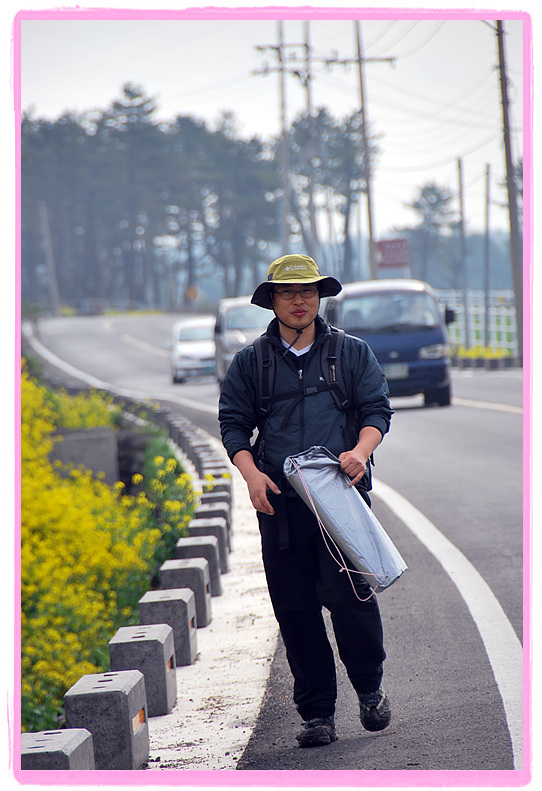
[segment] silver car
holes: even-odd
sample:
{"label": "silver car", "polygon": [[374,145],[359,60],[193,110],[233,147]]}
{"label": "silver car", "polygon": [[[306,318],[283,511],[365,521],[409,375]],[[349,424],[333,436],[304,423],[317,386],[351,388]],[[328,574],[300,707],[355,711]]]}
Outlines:
{"label": "silver car", "polygon": [[273,317],[273,312],[250,303],[251,296],[241,296],[233,298],[227,298],[220,301],[218,307],[214,333],[215,345],[215,373],[220,386],[223,382],[227,371],[236,352],[247,345],[264,332]]}
{"label": "silver car", "polygon": [[180,383],[191,377],[209,374],[214,374],[214,364],[215,352],[214,333],[215,317],[211,315],[187,317],[175,323],[172,332],[171,355],[170,359],[172,383]]}

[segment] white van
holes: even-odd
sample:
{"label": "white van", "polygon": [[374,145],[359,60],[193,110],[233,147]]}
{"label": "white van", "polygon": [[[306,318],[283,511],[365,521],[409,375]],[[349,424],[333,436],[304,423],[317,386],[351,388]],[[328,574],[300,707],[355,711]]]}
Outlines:
{"label": "white van", "polygon": [[226,373],[237,351],[249,344],[265,331],[273,316],[273,312],[264,308],[251,304],[251,296],[240,296],[233,298],[225,298],[219,302],[214,330],[215,350],[215,372],[219,385],[223,383]]}

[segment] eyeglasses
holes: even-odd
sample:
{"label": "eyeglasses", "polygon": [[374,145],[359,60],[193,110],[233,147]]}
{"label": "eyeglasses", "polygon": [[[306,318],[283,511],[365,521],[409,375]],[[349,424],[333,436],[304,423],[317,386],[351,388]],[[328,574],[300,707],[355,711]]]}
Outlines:
{"label": "eyeglasses", "polygon": [[304,299],[309,299],[315,297],[318,292],[318,288],[315,286],[307,286],[300,288],[293,289],[295,288],[288,287],[281,289],[274,289],[274,293],[282,299],[288,301],[294,299],[295,295],[298,294]]}

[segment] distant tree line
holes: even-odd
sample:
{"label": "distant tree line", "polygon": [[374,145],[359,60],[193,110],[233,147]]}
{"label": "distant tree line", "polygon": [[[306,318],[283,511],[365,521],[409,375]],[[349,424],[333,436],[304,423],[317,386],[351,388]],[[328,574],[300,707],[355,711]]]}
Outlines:
{"label": "distant tree line", "polygon": [[[21,285],[23,302],[55,311],[66,304],[82,310],[94,303],[185,310],[201,301],[250,292],[273,256],[281,250],[281,140],[242,139],[236,132],[234,116],[225,113],[214,129],[191,116],[179,116],[168,122],[155,122],[156,102],[137,86],[126,84],[119,99],[104,111],[68,114],[54,121],[35,118],[32,112],[23,114],[21,134]],[[358,112],[345,119],[334,119],[324,107],[312,118],[300,114],[287,132],[290,197],[287,218],[291,244],[323,259],[322,266],[333,265],[345,283],[358,277],[359,257],[352,244],[353,216],[366,191],[365,170],[379,156],[375,135],[369,135],[369,150],[364,150]],[[420,224],[400,231],[411,238],[414,274],[445,281],[453,287],[455,260],[444,241],[453,237],[448,197],[438,185],[426,185],[412,205]],[[328,228],[336,226],[334,247],[318,237],[316,215],[328,217]]]}

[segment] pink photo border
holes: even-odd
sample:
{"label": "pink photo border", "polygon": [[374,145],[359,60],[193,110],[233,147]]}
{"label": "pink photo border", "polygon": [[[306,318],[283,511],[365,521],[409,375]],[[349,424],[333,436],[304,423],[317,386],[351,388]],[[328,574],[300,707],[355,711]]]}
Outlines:
{"label": "pink photo border", "polygon": [[[17,781],[21,784],[52,786],[106,785],[124,786],[261,787],[442,787],[513,787],[527,785],[531,778],[532,746],[531,586],[532,582],[532,329],[532,197],[533,193],[532,170],[532,24],[530,15],[524,11],[484,9],[326,8],[269,6],[265,7],[218,8],[214,7],[177,10],[158,10],[86,8],[82,7],[21,11],[15,17],[12,36],[13,52],[13,88],[15,119],[16,191],[16,294],[15,427],[20,427],[20,255],[20,218],[21,22],[25,20],[79,20],[270,19],[415,19],[514,19],[523,21],[524,41],[523,67],[524,191],[524,383],[523,449],[524,598],[525,643],[524,651],[524,768],[520,770],[494,771],[396,771],[362,770],[229,772],[210,770],[166,770],[158,772],[108,771],[50,772],[24,771],[20,770],[20,712],[16,703],[8,713],[10,763]],[[17,476],[15,498],[15,656],[14,701],[20,700],[20,560],[20,480]],[[16,466],[20,464],[20,437],[15,436]]]}

